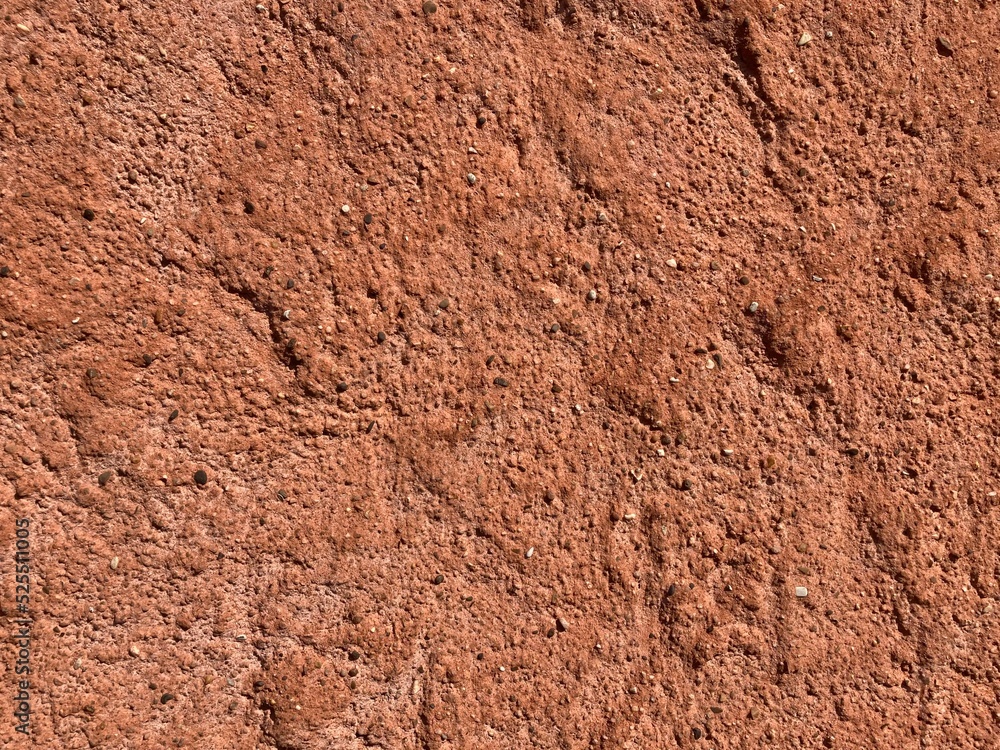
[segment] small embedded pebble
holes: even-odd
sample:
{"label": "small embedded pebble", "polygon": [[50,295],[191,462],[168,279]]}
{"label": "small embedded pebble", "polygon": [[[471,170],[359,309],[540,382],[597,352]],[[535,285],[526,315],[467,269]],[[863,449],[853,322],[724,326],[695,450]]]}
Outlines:
{"label": "small embedded pebble", "polygon": [[560,331],[560,327],[558,323],[554,323],[549,327],[549,332],[554,334]]}
{"label": "small embedded pebble", "polygon": [[129,653],[134,657],[140,657],[140,651],[137,645],[133,644],[129,648]]}
{"label": "small embedded pebble", "polygon": [[387,337],[384,331],[379,331],[377,335],[377,339],[379,343],[383,343],[386,341]]}
{"label": "small embedded pebble", "polygon": [[529,559],[534,555],[535,549],[534,547],[530,547],[525,554],[526,559]]}
{"label": "small embedded pebble", "polygon": [[168,693],[163,693],[160,698],[160,703],[165,704],[170,701],[175,699],[175,695]]}
{"label": "small embedded pebble", "polygon": [[423,13],[426,15],[430,15],[436,12],[437,8],[436,3],[431,0],[426,0],[422,6]]}
{"label": "small embedded pebble", "polygon": [[10,270],[9,266],[0,267],[0,277],[6,278],[10,275]]}
{"label": "small embedded pebble", "polygon": [[588,261],[584,262],[584,263],[582,267],[584,272],[590,272],[592,269],[592,264]]}
{"label": "small embedded pebble", "polygon": [[692,735],[695,740],[700,740],[704,732],[699,728],[696,727],[692,729]]}
{"label": "small embedded pebble", "polygon": [[475,184],[477,180],[476,176],[474,174],[470,173],[468,173],[466,178],[470,186]]}
{"label": "small embedded pebble", "polygon": [[606,213],[602,212],[601,211],[598,215],[597,219],[598,223],[606,223],[608,220]]}
{"label": "small embedded pebble", "polygon": [[361,654],[357,651],[353,650],[349,652],[349,660],[352,661],[356,661],[360,658]]}
{"label": "small embedded pebble", "polygon": [[832,30],[827,30],[825,33],[825,38],[828,39],[832,39],[834,35]]}
{"label": "small embedded pebble", "polygon": [[682,481],[681,488],[684,491],[690,491],[693,487],[693,483],[690,479],[686,479]]}
{"label": "small embedded pebble", "polygon": [[133,169],[128,171],[127,176],[128,181],[133,184],[137,182],[138,178],[138,172]]}
{"label": "small embedded pebble", "polygon": [[476,123],[477,127],[482,128],[487,124],[487,118],[483,115],[478,115]]}
{"label": "small embedded pebble", "polygon": [[806,587],[800,586],[795,587],[795,593],[796,597],[800,598],[804,598],[808,595],[808,591]]}
{"label": "small embedded pebble", "polygon": [[290,290],[294,288],[295,284],[294,280],[289,278],[286,282],[286,289]]}
{"label": "small embedded pebble", "polygon": [[245,214],[250,215],[255,212],[255,206],[253,202],[248,200],[244,202],[244,210]]}
{"label": "small embedded pebble", "polygon": [[947,37],[939,36],[936,41],[939,53],[944,56],[950,56],[954,54],[954,46]]}
{"label": "small embedded pebble", "polygon": [[438,306],[440,309],[445,310],[449,308],[450,304],[450,299],[444,298],[439,301]]}
{"label": "small embedded pebble", "polygon": [[755,301],[750,303],[751,304],[747,307],[750,313],[755,313],[759,308],[759,303]]}
{"label": "small embedded pebble", "polygon": [[804,32],[800,37],[798,41],[798,46],[800,47],[804,46],[808,44],[812,41],[813,37],[808,32]]}
{"label": "small embedded pebble", "polygon": [[440,574],[438,574],[433,580],[434,585],[439,585],[444,582],[444,576]]}
{"label": "small embedded pebble", "polygon": [[268,265],[263,272],[263,277],[269,279],[274,270],[274,265]]}
{"label": "small embedded pebble", "polygon": [[208,476],[205,470],[197,470],[194,475],[194,481],[199,485],[204,486],[208,481]]}
{"label": "small embedded pebble", "polygon": [[556,626],[559,632],[566,632],[569,628],[569,623],[563,618],[561,617],[556,620]]}
{"label": "small embedded pebble", "polygon": [[116,570],[119,564],[119,559],[116,555],[111,559],[109,564],[112,570]]}
{"label": "small embedded pebble", "polygon": [[336,393],[343,393],[347,391],[349,386],[346,382],[341,381],[337,384],[336,389]]}
{"label": "small embedded pebble", "polygon": [[666,261],[666,265],[669,267],[673,269],[677,269],[678,265],[676,260],[672,258]]}
{"label": "small embedded pebble", "polygon": [[346,204],[345,204],[341,206],[341,211],[344,215],[348,215],[350,212],[350,206]]}
{"label": "small embedded pebble", "polygon": [[86,374],[89,379],[93,379],[97,377],[99,375],[98,374],[97,370],[92,368],[88,368],[86,372]]}
{"label": "small embedded pebble", "polygon": [[591,289],[587,294],[587,299],[590,301],[595,301],[597,298],[597,294],[596,290]]}
{"label": "small embedded pebble", "polygon": [[739,278],[739,284],[745,286],[750,284],[750,280],[748,276],[744,275]]}
{"label": "small embedded pebble", "polygon": [[179,410],[174,408],[168,416],[168,422],[171,422],[175,420],[179,415]]}
{"label": "small embedded pebble", "polygon": [[88,221],[93,221],[95,218],[95,213],[92,209],[88,208],[83,211],[83,217]]}
{"label": "small embedded pebble", "polygon": [[101,487],[105,486],[112,477],[115,472],[108,470],[100,474],[98,478],[98,483]]}
{"label": "small embedded pebble", "polygon": [[494,384],[500,387],[505,388],[509,386],[509,381],[502,377],[498,377],[494,379]]}
{"label": "small embedded pebble", "polygon": [[373,222],[373,217],[371,213],[366,213],[363,219],[365,225],[369,225]]}

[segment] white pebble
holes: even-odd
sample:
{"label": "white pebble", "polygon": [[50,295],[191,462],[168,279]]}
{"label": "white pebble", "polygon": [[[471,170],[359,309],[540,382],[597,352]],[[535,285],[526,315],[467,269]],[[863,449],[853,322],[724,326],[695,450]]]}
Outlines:
{"label": "white pebble", "polygon": [[666,261],[666,265],[673,269],[676,269],[678,264],[676,260],[672,258]]}
{"label": "white pebble", "polygon": [[534,555],[535,549],[534,547],[530,547],[525,554],[525,558],[529,559]]}
{"label": "white pebble", "polygon": [[797,586],[795,589],[795,593],[796,597],[800,598],[804,598],[808,595],[808,591],[806,587],[802,586]]}
{"label": "white pebble", "polygon": [[475,175],[471,173],[470,173],[468,174],[467,175],[467,180],[470,186],[475,184],[477,180],[477,179]]}
{"label": "white pebble", "polygon": [[291,315],[291,311],[292,310],[288,309],[284,311],[283,316],[284,320],[289,320]]}
{"label": "white pebble", "polygon": [[116,555],[111,559],[110,564],[110,566],[112,570],[116,570],[119,564],[119,559]]}
{"label": "white pebble", "polygon": [[341,206],[341,212],[345,215],[349,214],[351,209],[349,205],[345,204]]}
{"label": "white pebble", "polygon": [[129,649],[129,653],[134,657],[138,657],[140,655],[140,651],[137,645],[132,644]]}
{"label": "white pebble", "polygon": [[751,302],[748,308],[750,313],[754,313],[758,310],[759,306],[759,302],[753,301],[755,302]]}
{"label": "white pebble", "polygon": [[588,293],[586,298],[590,301],[595,301],[597,298],[597,294],[596,290],[591,289]]}

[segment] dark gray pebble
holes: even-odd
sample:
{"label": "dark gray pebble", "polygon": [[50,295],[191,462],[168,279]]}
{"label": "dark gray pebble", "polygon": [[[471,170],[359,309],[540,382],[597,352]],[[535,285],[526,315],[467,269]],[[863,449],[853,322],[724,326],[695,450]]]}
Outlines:
{"label": "dark gray pebble", "polygon": [[98,376],[98,371],[93,368],[87,368],[86,374],[88,378],[93,379]]}
{"label": "dark gray pebble", "polygon": [[252,215],[255,211],[255,205],[251,201],[247,200],[244,204],[244,212],[248,215]]}
{"label": "dark gray pebble", "polygon": [[440,574],[438,574],[433,580],[434,585],[439,585],[444,582],[444,576]]}
{"label": "dark gray pebble", "polygon": [[175,420],[179,415],[179,410],[177,409],[173,409],[175,410],[172,410],[168,417],[168,422],[171,422]]}
{"label": "dark gray pebble", "polygon": [[385,333],[386,332],[379,331],[377,335],[377,339],[379,343],[383,343],[385,342],[387,337]]}
{"label": "dark gray pebble", "polygon": [[10,270],[8,266],[2,266],[4,267],[0,267],[0,278],[5,278],[9,276],[10,272]]}
{"label": "dark gray pebble", "polygon": [[447,297],[439,301],[438,305],[440,309],[445,310],[450,306],[450,301]]}
{"label": "dark gray pebble", "polygon": [[369,225],[373,222],[373,217],[371,213],[366,213],[363,219],[365,225]]}
{"label": "dark gray pebble", "polygon": [[83,217],[88,221],[93,221],[95,218],[95,213],[92,209],[88,208],[83,211]]}
{"label": "dark gray pebble", "polygon": [[559,332],[560,328],[559,324],[558,323],[554,323],[549,327],[549,332],[554,334]]}
{"label": "dark gray pebble", "polygon": [[349,386],[346,382],[341,381],[337,384],[336,389],[336,393],[343,393],[347,391]]}
{"label": "dark gray pebble", "polygon": [[690,479],[684,479],[681,485],[681,489],[685,491],[689,491],[693,488],[693,484]]}
{"label": "dark gray pebble", "polygon": [[286,283],[286,289],[290,290],[294,288],[295,284],[295,283],[293,279],[288,279]]}
{"label": "dark gray pebble", "polygon": [[502,377],[498,377],[494,379],[494,384],[500,387],[504,387],[505,388],[509,386],[509,381]]}
{"label": "dark gray pebble", "polygon": [[101,487],[105,486],[112,477],[114,472],[109,470],[100,474],[98,478],[98,482]]}
{"label": "dark gray pebble", "polygon": [[197,470],[194,475],[194,481],[199,485],[203,486],[207,484],[208,480],[208,476],[205,470]]}
{"label": "dark gray pebble", "polygon": [[175,699],[175,695],[168,693],[164,693],[160,698],[160,703],[165,704],[170,701]]}

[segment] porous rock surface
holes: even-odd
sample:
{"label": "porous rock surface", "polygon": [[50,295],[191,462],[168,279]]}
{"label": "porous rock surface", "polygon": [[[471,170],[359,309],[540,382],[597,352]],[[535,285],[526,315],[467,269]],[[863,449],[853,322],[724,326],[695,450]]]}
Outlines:
{"label": "porous rock surface", "polygon": [[[15,519],[31,519],[32,738],[14,732],[15,645],[3,642],[4,746],[56,748],[990,748],[998,735],[997,280],[1000,185],[999,4],[748,0],[470,0],[91,2],[14,0],[0,27],[0,471],[0,541],[13,556]],[[7,562],[0,613],[10,633],[16,613],[13,563]]]}

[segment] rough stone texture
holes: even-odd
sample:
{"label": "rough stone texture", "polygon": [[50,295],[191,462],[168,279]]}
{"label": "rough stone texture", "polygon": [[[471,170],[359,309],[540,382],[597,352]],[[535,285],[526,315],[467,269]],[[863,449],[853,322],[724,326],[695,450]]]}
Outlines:
{"label": "rough stone texture", "polygon": [[[998,3],[562,0],[331,3],[327,0],[12,2],[0,27],[0,222],[0,354],[0,544],[13,551],[15,518],[32,519],[32,742],[13,733],[14,644],[0,648],[5,701],[0,742],[49,748],[349,748],[995,747],[998,728],[997,318],[1000,178]],[[14,629],[14,569],[6,550],[0,616]]]}

